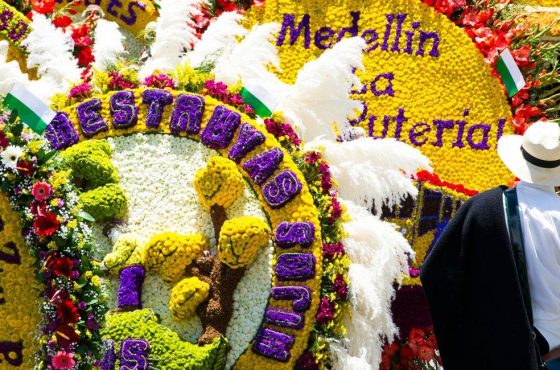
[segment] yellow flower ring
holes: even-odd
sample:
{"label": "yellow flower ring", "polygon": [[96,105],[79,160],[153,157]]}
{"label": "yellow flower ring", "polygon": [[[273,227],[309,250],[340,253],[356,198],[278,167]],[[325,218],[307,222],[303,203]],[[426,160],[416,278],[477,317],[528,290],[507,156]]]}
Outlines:
{"label": "yellow flower ring", "polygon": [[[104,138],[137,133],[166,133],[198,141],[206,146],[216,150],[224,157],[232,159],[255,191],[270,223],[272,231],[276,236],[273,257],[272,289],[285,290],[269,296],[267,311],[283,312],[290,311],[299,323],[274,321],[272,315],[267,314],[256,337],[237,361],[236,369],[259,368],[292,369],[295,362],[307,347],[321,296],[322,262],[322,233],[318,210],[315,205],[311,191],[303,175],[291,157],[273,136],[247,116],[209,96],[202,96],[179,91],[141,88],[108,93],[68,107],[59,112],[45,133],[53,148],[64,149],[84,140]],[[130,113],[125,120],[117,119],[113,114],[117,103],[119,109],[129,106],[138,107],[138,113]],[[305,237],[294,238],[287,228],[306,230]],[[285,238],[278,237],[280,228]],[[248,164],[257,161],[260,165],[253,166]],[[163,97],[167,98],[167,103],[162,105]],[[275,160],[267,160],[268,156],[273,156]]]}
{"label": "yellow flower ring", "polygon": [[33,368],[34,364],[33,354],[41,348],[34,338],[41,318],[38,308],[40,291],[40,284],[36,281],[34,266],[35,259],[29,254],[29,250],[21,234],[21,227],[19,215],[12,211],[7,197],[4,193],[0,193],[0,316],[2,320],[2,328],[0,332],[0,368],[6,368],[19,367],[27,369]]}
{"label": "yellow flower ring", "polygon": [[[87,0],[76,7],[71,8],[82,13],[89,5],[97,5],[102,9],[105,15],[106,19],[116,22],[124,29],[129,31],[138,37],[145,29],[148,23],[157,19],[157,11],[152,0]],[[72,0],[56,0],[56,8],[59,9],[72,2]]]}
{"label": "yellow flower ring", "polygon": [[344,37],[361,36],[368,43],[364,59],[365,71],[357,73],[364,84],[363,88],[355,88],[353,97],[364,102],[364,112],[353,120],[375,138],[396,138],[418,148],[431,159],[434,169],[444,180],[480,191],[509,181],[513,177],[497,157],[496,140],[503,135],[513,133],[510,109],[502,87],[469,37],[451,21],[418,0],[398,0],[392,1],[376,0],[365,2],[357,0],[325,1],[304,0],[296,2],[285,0],[267,0],[262,7],[254,7],[247,14],[250,23],[279,22],[282,26],[277,40],[283,79],[293,82],[302,66]]}

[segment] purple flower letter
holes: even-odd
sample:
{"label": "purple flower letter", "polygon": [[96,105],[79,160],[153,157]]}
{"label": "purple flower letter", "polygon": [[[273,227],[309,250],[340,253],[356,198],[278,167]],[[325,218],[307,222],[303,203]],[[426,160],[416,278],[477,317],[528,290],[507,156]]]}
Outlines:
{"label": "purple flower letter", "polygon": [[315,239],[315,228],[312,222],[298,222],[294,223],[282,222],[278,227],[275,235],[276,243],[283,248],[290,248],[299,244],[303,247],[308,247]]}
{"label": "purple flower letter", "polygon": [[110,101],[110,109],[113,119],[113,127],[120,129],[127,128],[136,125],[138,118],[138,109],[135,105],[134,91],[130,90],[122,90],[124,91],[119,91],[112,95]]}
{"label": "purple flower letter", "polygon": [[248,173],[254,183],[260,185],[264,183],[274,172],[282,161],[284,156],[283,151],[279,148],[274,148],[264,152],[251,158],[242,165],[242,166]]}
{"label": "purple flower letter", "polygon": [[118,307],[123,308],[141,308],[141,297],[142,285],[144,281],[145,273],[144,267],[140,266],[130,266],[123,269],[120,274],[120,284],[118,294]]}
{"label": "purple flower letter", "polygon": [[265,138],[264,134],[249,124],[243,123],[241,126],[237,140],[230,150],[228,156],[232,160],[237,163],[243,158],[251,151],[264,142]]}
{"label": "purple flower letter", "polygon": [[293,329],[301,330],[304,325],[304,315],[300,313],[295,312],[278,308],[270,307],[266,307],[264,322],[271,325],[274,325],[286,328]]}
{"label": "purple flower letter", "polygon": [[201,126],[202,115],[204,109],[205,101],[201,96],[181,94],[177,96],[171,118],[170,125],[170,130],[173,135],[179,135],[181,131],[186,131],[187,134],[198,134]]}
{"label": "purple flower letter", "polygon": [[144,339],[138,339],[133,338],[129,339],[122,340],[119,356],[120,360],[120,370],[149,370],[150,368],[148,357],[148,353],[150,349],[150,345],[148,341]]}
{"label": "purple flower letter", "polygon": [[103,339],[104,354],[101,363],[101,370],[114,370],[115,362],[115,356],[116,358],[114,351],[115,344],[113,340],[109,339]]}
{"label": "purple flower letter", "polygon": [[221,105],[215,108],[211,117],[201,135],[201,142],[212,149],[219,149],[226,148],[230,143],[234,135],[235,131],[239,127],[241,117],[239,113],[232,111]]}
{"label": "purple flower letter", "polygon": [[268,204],[273,208],[280,208],[294,198],[302,189],[302,185],[296,174],[290,170],[286,170],[277,175],[265,184],[263,188],[263,195]]}
{"label": "purple flower letter", "polygon": [[287,362],[291,356],[290,349],[294,342],[294,336],[290,335],[274,330],[266,328],[261,328],[257,334],[252,350],[258,354],[271,359],[283,362]]}
{"label": "purple flower letter", "polygon": [[275,273],[280,281],[285,281],[289,280],[302,281],[310,279],[315,276],[315,267],[316,261],[315,256],[311,253],[286,253],[279,256],[276,266],[274,268]]}
{"label": "purple flower letter", "polygon": [[310,288],[306,286],[276,286],[271,289],[271,294],[274,299],[279,300],[292,300],[292,307],[295,311],[299,312],[303,312],[309,309],[311,302],[312,293]]}
{"label": "purple flower letter", "polygon": [[100,99],[96,98],[87,101],[78,105],[77,109],[78,119],[83,131],[84,135],[88,138],[92,137],[97,134],[108,130],[107,123],[103,119],[100,114],[101,109],[102,107]]}
{"label": "purple flower letter", "polygon": [[[23,361],[23,355],[22,353],[23,349],[23,345],[22,340],[18,342],[0,342],[0,352],[3,356],[3,359],[9,364],[13,366],[20,366]],[[15,355],[9,355],[13,353]]]}
{"label": "purple flower letter", "polygon": [[157,89],[152,89],[148,90],[145,90],[142,95],[144,105],[145,104],[149,104],[147,117],[146,118],[146,126],[149,128],[158,128],[161,122],[164,106],[172,104],[173,99],[173,95],[168,91]]}
{"label": "purple flower letter", "polygon": [[57,112],[55,117],[47,127],[45,133],[51,147],[56,150],[60,150],[65,149],[75,144],[79,141],[79,136],[74,126],[66,113],[61,112]]}

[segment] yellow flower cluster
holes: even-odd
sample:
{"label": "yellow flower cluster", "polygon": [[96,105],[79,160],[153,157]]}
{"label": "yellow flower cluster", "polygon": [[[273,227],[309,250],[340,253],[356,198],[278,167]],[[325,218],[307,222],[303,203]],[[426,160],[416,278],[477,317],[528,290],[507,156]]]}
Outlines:
{"label": "yellow flower cluster", "polygon": [[169,308],[174,317],[178,320],[184,320],[194,315],[197,307],[208,298],[209,290],[209,285],[196,277],[190,277],[182,280],[175,286],[173,287],[169,302]]}
{"label": "yellow flower cluster", "polygon": [[3,22],[3,26],[0,32],[0,38],[6,40],[20,51],[24,51],[21,45],[21,41],[23,41],[31,31],[30,22],[28,18],[6,2],[2,1],[0,4],[0,12],[3,16],[2,20]]}
{"label": "yellow flower cluster", "polygon": [[194,181],[194,187],[198,195],[200,201],[206,210],[210,210],[213,205],[217,205],[227,209],[233,204],[235,200],[241,196],[245,185],[245,182],[235,163],[227,158],[216,156],[210,159],[205,167],[197,172]]}
{"label": "yellow flower cluster", "polygon": [[177,84],[177,88],[180,89],[192,92],[200,92],[202,89],[206,81],[209,80],[214,79],[214,74],[207,72],[202,72],[198,70],[191,67],[188,63],[186,63],[177,66],[172,72],[171,75],[173,79]]}
{"label": "yellow flower cluster", "polygon": [[[11,210],[7,197],[4,193],[0,193],[0,218],[3,224],[3,228],[0,232],[0,248],[2,252],[12,256],[16,253],[13,248],[16,248],[20,264],[10,263],[0,258],[0,303],[0,316],[2,320],[2,341],[11,342],[23,342],[23,349],[22,353],[23,361],[21,368],[31,369],[34,365],[34,359],[33,355],[40,347],[34,338],[38,332],[41,318],[38,308],[41,287],[35,278],[34,263],[35,259],[29,254],[27,246],[21,234],[21,227],[18,215]],[[11,367],[5,363],[4,368]]]}
{"label": "yellow flower cluster", "polygon": [[222,262],[234,269],[240,268],[250,265],[254,260],[259,250],[263,247],[267,245],[270,239],[271,231],[266,222],[258,218],[250,216],[228,220],[224,223],[220,232],[218,247]]}
{"label": "yellow flower cluster", "polygon": [[[129,31],[139,37],[149,23],[156,20],[158,15],[155,7],[153,1],[149,0],[121,0],[119,1],[107,0],[98,1],[94,3],[101,8],[108,20],[116,22],[124,29]],[[87,2],[80,2],[79,6],[72,8],[80,13],[86,10],[91,3]],[[59,2],[55,2],[57,10],[63,7],[71,0],[66,0]]]}
{"label": "yellow flower cluster", "polygon": [[173,283],[183,276],[186,267],[192,263],[195,259],[201,256],[203,251],[209,249],[209,241],[205,235],[197,234],[186,236],[177,234],[170,232],[154,235],[144,248],[144,261],[146,268],[159,273],[163,280],[167,283]]}
{"label": "yellow flower cluster", "polygon": [[[331,1],[303,0],[295,2],[290,0],[267,0],[263,6],[253,8],[248,14],[249,24],[277,22],[283,25],[277,40],[283,79],[292,83],[305,63],[315,59],[322,53],[325,46],[334,46],[338,39],[358,35],[368,43],[364,58],[365,70],[357,73],[364,86],[355,90],[354,98],[364,102],[368,112],[357,119],[366,132],[378,137],[395,137],[418,148],[431,159],[435,171],[445,180],[477,190],[482,190],[508,181],[512,176],[499,159],[495,148],[499,135],[513,133],[510,108],[501,85],[470,38],[444,15],[435,13],[433,9],[418,0],[373,1],[349,0]],[[438,40],[435,56],[430,55],[435,39],[427,39],[420,49],[421,37],[429,34]],[[402,18],[400,37],[397,33],[398,20]],[[499,119],[503,118],[506,122],[501,133]],[[473,148],[483,141],[484,151]],[[478,125],[488,125],[487,140],[482,136],[487,128]],[[405,51],[411,34],[410,52]]]}
{"label": "yellow flower cluster", "polygon": [[137,237],[132,234],[127,234],[120,236],[113,247],[113,251],[105,256],[103,260],[104,265],[112,274],[118,274],[120,269],[126,266],[143,264],[144,259],[141,248],[139,248],[139,243]]}

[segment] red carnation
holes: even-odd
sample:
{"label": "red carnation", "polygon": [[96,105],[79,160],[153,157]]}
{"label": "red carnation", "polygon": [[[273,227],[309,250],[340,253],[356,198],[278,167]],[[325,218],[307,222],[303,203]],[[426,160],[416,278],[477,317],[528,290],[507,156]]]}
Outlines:
{"label": "red carnation", "polygon": [[47,268],[51,270],[55,276],[63,276],[67,278],[71,277],[73,267],[74,267],[75,263],[73,260],[65,256],[61,257],[55,257],[51,258],[47,264]]}
{"label": "red carnation", "polygon": [[72,24],[72,19],[69,17],[65,15],[63,15],[56,17],[53,21],[53,25],[54,23],[55,27],[64,28]]}
{"label": "red carnation", "polygon": [[77,55],[80,66],[87,66],[95,60],[95,58],[90,47],[86,47],[86,48],[81,49]]}
{"label": "red carnation", "polygon": [[71,300],[66,299],[60,302],[57,308],[57,316],[62,323],[66,324],[71,323],[75,323],[79,320],[80,316],[77,308]]}
{"label": "red carnation", "polygon": [[53,235],[58,229],[60,225],[60,223],[57,218],[56,215],[48,211],[46,211],[44,215],[36,217],[33,226],[35,233],[39,236],[44,237]]}

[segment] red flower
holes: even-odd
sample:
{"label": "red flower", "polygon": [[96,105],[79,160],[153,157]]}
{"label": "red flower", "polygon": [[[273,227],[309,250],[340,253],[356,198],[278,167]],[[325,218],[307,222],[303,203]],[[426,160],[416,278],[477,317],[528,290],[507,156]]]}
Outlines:
{"label": "red flower", "polygon": [[334,282],[333,287],[334,290],[337,294],[339,298],[345,300],[347,297],[348,291],[348,287],[345,281],[344,280],[343,276],[344,275],[338,274]]}
{"label": "red flower", "polygon": [[32,175],[34,171],[33,165],[31,162],[23,160],[18,160],[17,165],[17,169],[19,173],[23,175],[28,176]]}
{"label": "red flower", "polygon": [[46,211],[44,215],[40,215],[36,217],[33,226],[35,233],[39,236],[44,237],[53,235],[58,229],[60,225],[60,223],[57,218],[56,215],[48,211]]}
{"label": "red flower", "polygon": [[2,130],[0,130],[0,147],[4,148],[5,149],[9,144],[9,140],[6,135],[4,131]]}
{"label": "red flower", "polygon": [[49,14],[53,12],[54,10],[54,4],[55,6],[54,0],[32,0],[31,3],[33,10],[41,14]]}
{"label": "red flower", "polygon": [[218,0],[218,5],[222,10],[226,12],[231,11],[235,11],[237,8],[236,4],[234,2],[226,0]]}
{"label": "red flower", "polygon": [[73,358],[73,353],[69,352],[60,351],[53,357],[51,362],[54,369],[59,370],[70,370],[74,368],[75,364],[75,362]]}
{"label": "red flower", "polygon": [[78,54],[77,56],[80,66],[86,67],[87,66],[95,60],[92,50],[90,47],[86,47],[82,49],[81,49]]}
{"label": "red flower", "polygon": [[80,316],[77,308],[71,300],[66,299],[60,302],[58,306],[56,311],[58,319],[64,324],[75,323],[79,320]]}
{"label": "red flower", "polygon": [[63,276],[67,278],[71,278],[72,270],[76,263],[71,259],[65,256],[62,257],[56,257],[50,258],[47,264],[47,268],[51,270],[55,276],[60,277],[58,276]]}
{"label": "red flower", "polygon": [[62,15],[55,18],[54,17],[53,24],[56,26],[54,27],[64,28],[72,24],[72,19],[69,17],[65,15]]}
{"label": "red flower", "polygon": [[66,324],[62,324],[57,327],[55,333],[57,342],[62,349],[67,349],[73,344],[78,342],[80,338],[73,328]]}
{"label": "red flower", "polygon": [[72,29],[72,38],[75,44],[75,46],[83,47],[87,47],[93,45],[93,41],[89,35],[91,30],[87,23],[83,23],[83,24],[79,26]]}
{"label": "red flower", "polygon": [[418,355],[421,360],[428,362],[432,360],[435,356],[435,350],[427,346],[421,346],[418,350]]}
{"label": "red flower", "polygon": [[33,201],[30,206],[31,213],[35,216],[44,216],[47,211],[47,207],[45,202],[41,202]]}

